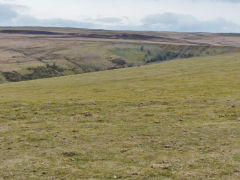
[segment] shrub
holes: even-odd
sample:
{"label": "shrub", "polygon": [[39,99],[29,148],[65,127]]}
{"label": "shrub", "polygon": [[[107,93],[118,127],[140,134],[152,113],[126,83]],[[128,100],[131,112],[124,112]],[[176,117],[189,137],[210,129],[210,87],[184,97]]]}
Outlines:
{"label": "shrub", "polygon": [[114,59],[113,58],[112,63],[119,65],[125,65],[126,63],[126,61],[120,58],[116,58],[118,59]]}

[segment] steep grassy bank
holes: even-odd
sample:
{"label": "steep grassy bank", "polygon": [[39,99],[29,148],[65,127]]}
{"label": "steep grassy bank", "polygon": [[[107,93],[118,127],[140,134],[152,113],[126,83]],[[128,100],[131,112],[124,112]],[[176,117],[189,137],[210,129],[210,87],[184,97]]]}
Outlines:
{"label": "steep grassy bank", "polygon": [[171,61],[153,65],[70,76],[6,84],[0,85],[0,94],[1,98],[0,111],[0,179],[122,179],[236,179],[240,178],[240,147],[239,143],[240,137],[240,93],[240,54],[233,54],[211,57],[195,58]]}

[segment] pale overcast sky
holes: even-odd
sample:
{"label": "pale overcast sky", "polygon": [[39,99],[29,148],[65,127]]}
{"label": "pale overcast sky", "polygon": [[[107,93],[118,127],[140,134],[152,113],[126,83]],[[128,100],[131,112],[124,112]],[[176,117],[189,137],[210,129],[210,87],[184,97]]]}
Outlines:
{"label": "pale overcast sky", "polygon": [[0,26],[48,26],[71,27],[106,29],[135,30],[166,31],[191,32],[240,32],[240,0],[0,0]]}

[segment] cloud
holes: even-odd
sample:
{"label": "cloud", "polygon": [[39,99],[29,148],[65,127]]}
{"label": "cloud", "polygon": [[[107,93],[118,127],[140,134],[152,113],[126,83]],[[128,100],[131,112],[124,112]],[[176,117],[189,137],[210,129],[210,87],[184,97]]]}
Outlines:
{"label": "cloud", "polygon": [[17,17],[18,15],[18,14],[15,10],[14,8],[16,7],[10,5],[4,4],[0,4],[0,22],[7,22],[13,18]]}
{"label": "cloud", "polygon": [[53,19],[38,19],[34,17],[29,16],[25,16],[18,13],[19,10],[24,8],[27,9],[26,7],[21,6],[17,6],[8,4],[4,4],[0,3],[0,26],[43,26],[62,27],[70,27],[89,28],[96,28],[97,25],[93,23],[83,22],[75,21],[71,20],[67,20],[59,18]]}
{"label": "cloud", "polygon": [[238,0],[211,0],[209,1],[217,2],[221,2],[234,3],[240,3],[240,1]]}
{"label": "cloud", "polygon": [[12,4],[4,4],[0,3],[0,26],[36,26],[57,27],[66,27],[87,28],[94,28],[92,29],[105,28],[115,26],[121,24],[122,19],[121,18],[111,17],[88,18],[83,21],[77,21],[64,19],[60,18],[48,19],[40,19],[30,16],[25,15],[21,15],[21,13],[17,13],[22,9],[27,9],[27,7],[11,5]]}
{"label": "cloud", "polygon": [[96,28],[96,25],[92,23],[82,22],[69,20],[61,19],[62,18],[56,19],[38,19],[33,17],[27,16],[20,16],[12,20],[10,26],[38,26],[55,27],[71,27],[88,28]]}
{"label": "cloud", "polygon": [[104,23],[121,23],[122,20],[120,18],[110,17],[106,17],[102,18],[97,18],[93,20],[99,22]]}
{"label": "cloud", "polygon": [[[196,3],[203,2],[207,2],[222,3],[240,3],[240,1],[238,0],[200,0],[202,1],[196,0],[182,0],[180,1],[185,1],[186,3],[186,1],[190,2],[188,1]],[[171,0],[169,1],[175,1],[173,2],[179,1],[181,0]],[[163,0],[154,0],[157,1],[165,1]]]}
{"label": "cloud", "polygon": [[129,21],[128,17],[120,18],[110,17],[87,18],[80,21],[69,20],[61,18],[45,19],[40,19],[27,15],[22,15],[20,10],[28,8],[25,7],[0,3],[0,26],[35,26],[68,27],[83,28],[102,29],[125,30],[133,30],[156,31],[164,31],[187,32],[233,32],[240,33],[240,26],[232,22],[222,18],[217,18],[213,20],[202,21],[193,16],[173,13],[167,13],[148,15],[141,20],[139,25],[134,25]]}
{"label": "cloud", "polygon": [[162,14],[158,14],[152,15],[145,17],[142,21],[142,26],[138,27],[142,30],[162,31],[166,31],[187,32],[240,32],[240,26],[231,22],[228,21],[222,18],[218,18],[213,20],[205,21],[201,21],[194,17],[190,15],[184,15],[172,13],[164,13]]}

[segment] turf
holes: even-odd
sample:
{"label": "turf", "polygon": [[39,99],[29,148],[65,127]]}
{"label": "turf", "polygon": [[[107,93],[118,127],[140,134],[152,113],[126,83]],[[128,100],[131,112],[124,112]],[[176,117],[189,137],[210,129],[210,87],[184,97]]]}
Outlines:
{"label": "turf", "polygon": [[236,54],[170,61],[152,65],[69,76],[14,83],[0,84],[0,179],[175,179],[179,180],[210,179],[240,179],[240,108],[240,80],[240,55]]}

